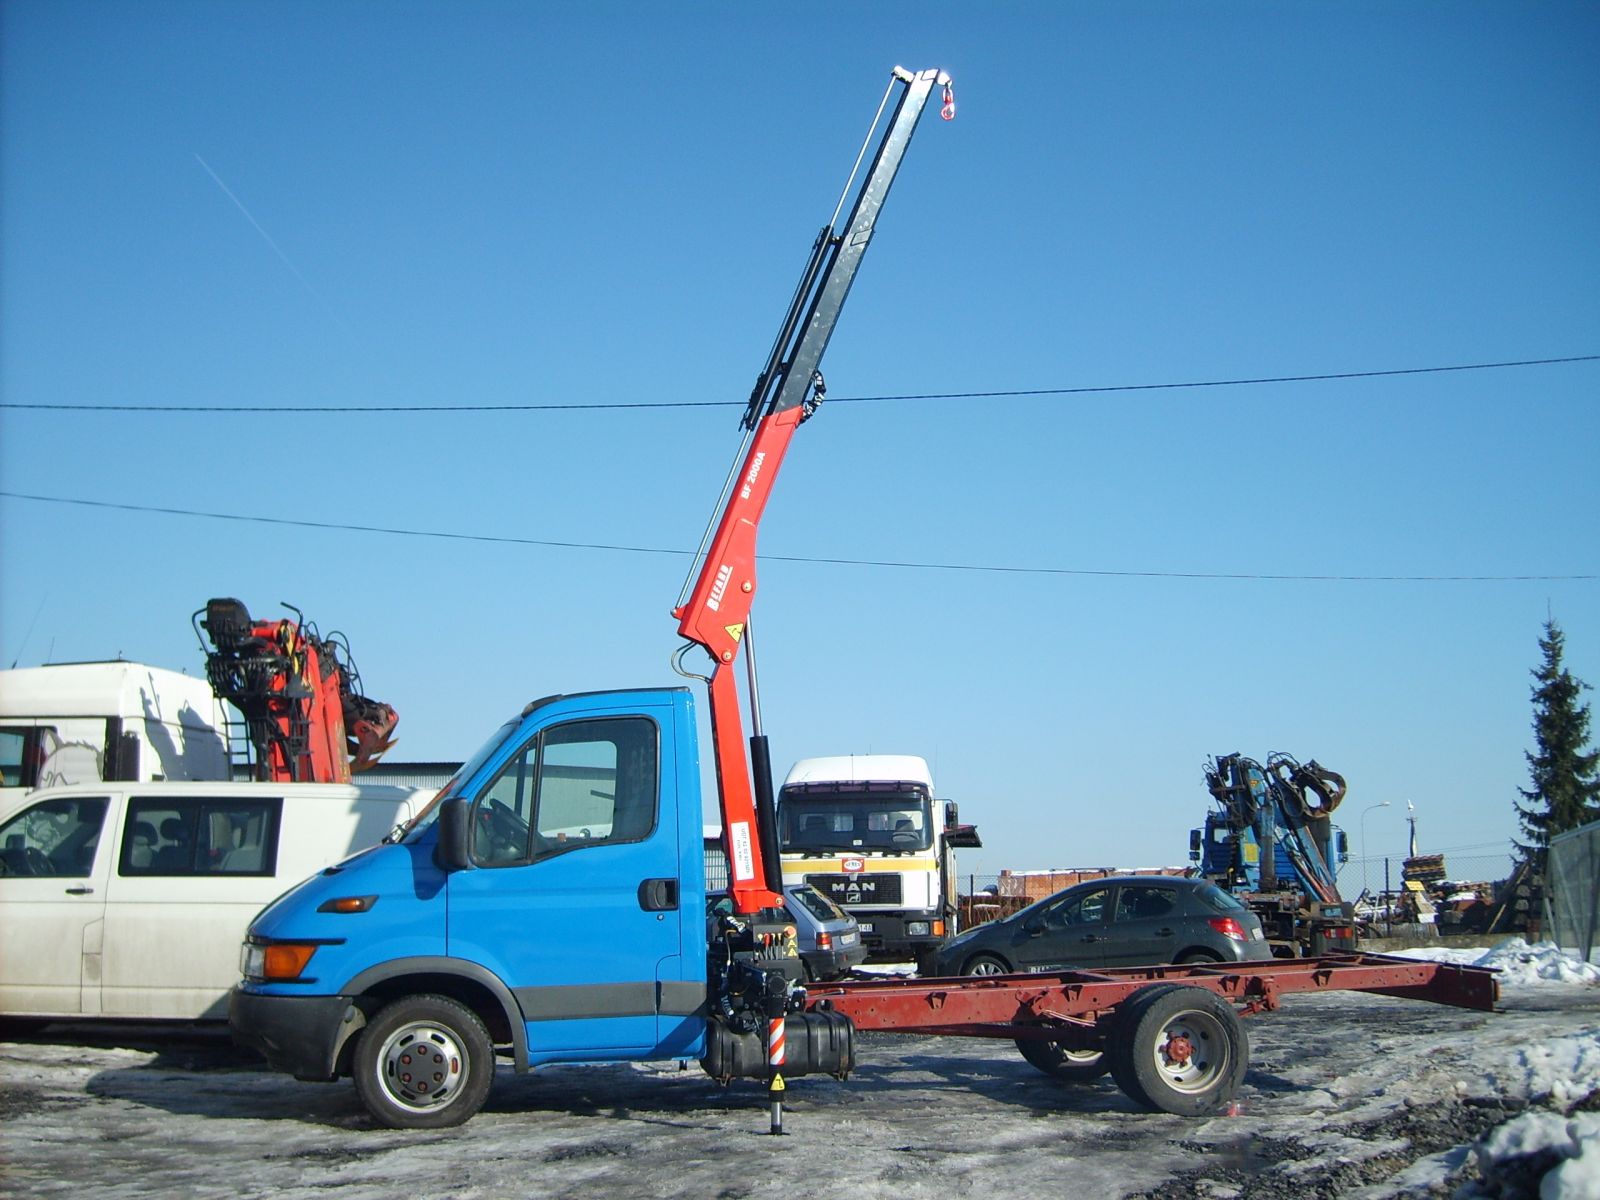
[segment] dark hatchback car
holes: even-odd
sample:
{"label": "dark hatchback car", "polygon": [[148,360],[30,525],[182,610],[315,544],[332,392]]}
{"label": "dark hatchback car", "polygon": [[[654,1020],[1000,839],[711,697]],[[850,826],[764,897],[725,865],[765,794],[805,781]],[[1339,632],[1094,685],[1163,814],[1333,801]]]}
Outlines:
{"label": "dark hatchback car", "polygon": [[1207,880],[1164,876],[1128,876],[1087,881],[1050,896],[1010,916],[969,929],[943,944],[935,958],[935,973],[941,976],[994,974],[1177,963],[1247,961],[1272,957],[1258,918],[1242,903]]}

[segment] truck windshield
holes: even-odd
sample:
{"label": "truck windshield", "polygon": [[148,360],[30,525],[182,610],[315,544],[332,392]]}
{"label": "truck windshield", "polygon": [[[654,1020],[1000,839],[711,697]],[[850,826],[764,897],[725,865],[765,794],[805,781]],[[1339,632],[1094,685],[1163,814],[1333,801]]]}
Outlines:
{"label": "truck windshield", "polygon": [[927,795],[908,791],[882,792],[843,792],[830,790],[823,794],[784,790],[779,820],[781,845],[785,852],[821,855],[852,852],[913,853],[926,851],[932,847],[931,803]]}
{"label": "truck windshield", "polygon": [[391,840],[406,841],[413,840],[436,819],[440,807],[445,800],[458,794],[468,781],[476,775],[484,765],[515,733],[522,723],[520,717],[509,721],[493,734],[468,761],[464,763],[436,795],[398,836],[391,834]]}

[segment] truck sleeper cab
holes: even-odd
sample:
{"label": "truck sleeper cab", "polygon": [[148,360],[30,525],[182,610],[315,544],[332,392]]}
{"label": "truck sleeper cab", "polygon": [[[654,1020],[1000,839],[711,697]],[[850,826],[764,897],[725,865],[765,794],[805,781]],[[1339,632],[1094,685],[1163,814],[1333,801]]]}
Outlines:
{"label": "truck sleeper cab", "polygon": [[551,697],[531,704],[469,760],[397,842],[323,872],[274,902],[251,925],[229,1014],[237,1041],[260,1050],[274,1067],[311,1081],[353,1075],[364,1103],[379,1120],[398,1129],[454,1125],[480,1107],[491,1083],[495,1047],[506,1048],[519,1072],[542,1063],[700,1058],[706,1049],[707,951],[697,736],[689,693],[682,688]]}

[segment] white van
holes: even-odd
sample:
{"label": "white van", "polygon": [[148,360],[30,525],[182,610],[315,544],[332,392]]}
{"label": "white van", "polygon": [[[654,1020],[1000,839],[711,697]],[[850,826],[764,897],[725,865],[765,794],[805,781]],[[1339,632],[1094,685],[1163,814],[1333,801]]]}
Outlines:
{"label": "white van", "polygon": [[288,888],[356,851],[378,843],[399,823],[418,812],[435,790],[350,785],[202,782],[97,783],[39,790],[0,801],[0,1017],[225,1020],[228,992],[237,981],[240,946],[253,915]]}

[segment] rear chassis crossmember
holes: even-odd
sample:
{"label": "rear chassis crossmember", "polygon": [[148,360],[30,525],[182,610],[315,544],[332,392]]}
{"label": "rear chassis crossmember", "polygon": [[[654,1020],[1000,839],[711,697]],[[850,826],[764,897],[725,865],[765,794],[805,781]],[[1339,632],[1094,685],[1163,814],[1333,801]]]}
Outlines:
{"label": "rear chassis crossmember", "polygon": [[1119,1007],[1152,984],[1176,984],[1211,991],[1233,1004],[1241,1017],[1277,1009],[1283,995],[1350,991],[1412,999],[1480,1011],[1493,1011],[1499,997],[1498,973],[1491,969],[1370,954],[1339,954],[1311,958],[1224,964],[1201,964],[957,978],[888,977],[807,986],[807,1009],[831,1010],[849,1017],[859,1031],[872,1031],[1090,1043],[1107,1035]]}

